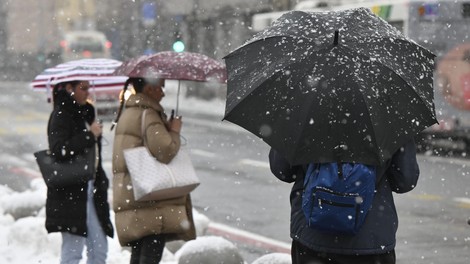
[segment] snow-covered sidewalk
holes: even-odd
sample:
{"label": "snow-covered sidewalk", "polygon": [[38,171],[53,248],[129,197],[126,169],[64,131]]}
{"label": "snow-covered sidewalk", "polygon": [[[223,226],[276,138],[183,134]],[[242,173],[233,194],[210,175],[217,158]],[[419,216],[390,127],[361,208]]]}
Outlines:
{"label": "snow-covered sidewalk", "polygon": [[[16,192],[5,186],[0,184],[0,263],[18,264],[31,263],[59,263],[61,237],[59,233],[48,234],[44,226],[45,220],[45,205],[47,188],[41,178],[37,178],[31,181],[31,189],[23,192]],[[198,239],[184,243],[179,241],[167,243],[161,264],[194,263],[215,264],[219,263],[232,264],[239,264],[246,263],[235,245],[222,237],[205,235],[210,223],[210,219],[195,210],[193,211]],[[117,239],[108,238],[109,247],[107,264],[129,264],[130,252],[127,248],[121,247]],[[290,263],[290,255],[282,253],[274,253],[262,257],[254,262],[254,264],[270,263],[277,264]],[[110,219],[114,220],[113,211]],[[85,257],[81,263],[85,263]]]}

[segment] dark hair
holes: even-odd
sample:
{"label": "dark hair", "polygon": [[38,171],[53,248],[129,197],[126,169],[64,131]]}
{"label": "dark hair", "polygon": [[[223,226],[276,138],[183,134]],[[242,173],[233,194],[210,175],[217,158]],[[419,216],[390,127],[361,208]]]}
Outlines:
{"label": "dark hair", "polygon": [[81,82],[83,82],[79,80],[75,80],[73,81],[68,81],[59,83],[54,86],[54,90],[56,88],[60,90],[61,89],[65,89],[66,85],[69,84],[73,87],[75,87]]}
{"label": "dark hair", "polygon": [[144,78],[129,78],[128,82],[132,83],[134,90],[136,93],[140,93],[142,92],[144,87],[147,82]]}
{"label": "dark hair", "polygon": [[112,131],[114,127],[117,123],[119,119],[123,109],[125,102],[125,92],[127,91],[129,84],[132,84],[134,89],[135,93],[141,93],[146,83],[146,82],[144,78],[137,78],[131,77],[126,80],[126,81],[123,89],[120,95],[120,105],[115,119],[112,123],[110,130]]}
{"label": "dark hair", "polygon": [[157,82],[161,79],[157,78],[145,78],[135,77],[131,77],[126,80],[122,93],[121,91],[120,100],[120,105],[115,119],[112,123],[110,130],[112,131],[114,127],[117,123],[124,107],[125,101],[124,95],[128,88],[128,85],[132,83],[135,93],[142,93],[145,85],[149,83],[152,83]]}
{"label": "dark hair", "polygon": [[67,84],[69,84],[74,88],[83,81],[75,80],[73,81],[68,81],[59,83],[53,86],[52,95],[52,101],[53,105],[55,105],[57,101],[57,98],[58,94],[66,88]]}

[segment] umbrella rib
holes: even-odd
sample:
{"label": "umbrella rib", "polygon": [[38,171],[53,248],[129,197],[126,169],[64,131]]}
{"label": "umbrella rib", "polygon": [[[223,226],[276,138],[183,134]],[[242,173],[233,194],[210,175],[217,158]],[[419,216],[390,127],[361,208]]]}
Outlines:
{"label": "umbrella rib", "polygon": [[[382,66],[388,69],[392,74],[396,76],[409,86],[413,88],[413,91],[425,106],[426,106],[426,103],[421,96],[417,91],[414,86],[414,85],[409,84],[402,76],[398,74],[392,69],[387,65],[381,62],[379,58],[378,60]],[[357,56],[361,56],[366,58],[370,58],[366,56],[357,52],[354,50],[346,46],[342,46],[353,52],[357,54]]]}
{"label": "umbrella rib", "polygon": [[[249,90],[251,92],[247,92],[242,95],[238,100],[238,103],[231,108],[230,112],[234,110],[238,105],[239,103],[244,101],[246,97],[247,97],[260,87],[259,85],[253,85],[252,83],[247,91]],[[278,71],[275,71],[273,75],[278,74],[287,67],[295,63],[298,63],[298,61],[294,61],[290,63],[289,62],[289,61],[286,57],[286,61],[287,61],[285,65],[283,63],[283,68],[278,69]],[[223,119],[226,119],[227,115],[228,114],[225,114]],[[262,84],[265,81],[261,81]],[[259,80],[258,81],[259,83]]]}
{"label": "umbrella rib", "polygon": [[[417,97],[426,108],[426,103],[413,86],[411,85],[391,68],[379,61],[382,66],[388,69],[391,73],[392,74],[400,79],[405,83],[411,87],[412,87],[413,92],[417,95]],[[353,52],[357,54],[357,56],[361,56],[366,58],[370,58],[366,56],[362,54],[361,54],[350,48],[345,46],[342,46]],[[364,94],[362,92],[361,94],[365,103],[367,101]],[[375,136],[375,132],[374,127],[371,123],[371,128],[374,133],[374,138]],[[375,153],[380,153],[380,149],[376,145],[377,152]],[[353,77],[359,80],[357,76],[355,74],[351,74]],[[369,115],[371,114],[368,107],[367,106],[367,111]],[[380,156],[377,156],[379,163],[381,159]]]}
{"label": "umbrella rib", "polygon": [[[304,133],[305,133],[304,130],[300,129],[300,133],[298,133],[295,141],[293,141],[297,143],[294,145],[293,152],[294,152],[297,150],[301,142],[300,137],[301,139]],[[308,105],[307,109],[310,109],[313,103],[313,100],[308,100]],[[374,127],[371,123],[371,128],[374,134],[374,138],[376,137],[375,134],[376,134],[375,131]],[[304,120],[302,121],[306,121],[308,117],[307,115],[303,115],[302,119]],[[361,95],[363,98],[364,102],[367,102],[366,98],[363,96],[365,96],[362,92]],[[375,153],[379,153],[379,149],[377,144],[375,147],[377,151]],[[367,109],[367,113],[370,117],[370,112],[368,106]],[[381,160],[379,156],[377,154],[376,157],[379,162]],[[357,78],[357,76],[353,74],[354,78]],[[310,111],[306,111],[307,113]]]}
{"label": "umbrella rib", "polygon": [[[367,103],[367,99],[366,101],[365,95],[364,93],[360,93],[363,98],[364,101],[367,106],[367,108],[366,108],[368,116],[371,116],[371,113],[369,109],[369,105]],[[376,145],[374,146],[376,150],[374,153],[376,153],[376,157],[380,164],[380,155],[379,157],[380,150],[378,146],[378,144],[374,144]],[[372,130],[374,134],[373,136],[374,136],[375,141],[377,141],[376,136],[377,133],[376,133],[374,125],[372,123],[372,119],[370,125]],[[354,78],[358,78],[355,74],[354,76],[353,74]]]}
{"label": "umbrella rib", "polygon": [[[366,98],[364,93],[360,93],[364,101],[364,102],[367,106],[366,108],[368,116],[371,116],[371,111],[370,113]],[[374,146],[376,150],[374,153],[376,153],[376,157],[379,162],[381,160],[379,155],[380,149],[378,148],[378,144],[374,144],[376,145]],[[347,49],[353,53],[355,53],[359,56],[361,56],[367,58],[369,58],[368,57],[358,53],[354,50],[346,46],[342,45],[341,47],[343,47]],[[370,124],[374,139],[376,140],[376,132],[373,125],[371,120],[371,124]],[[356,79],[357,79],[359,83],[363,83],[362,82],[358,77],[357,75],[352,73],[351,76]],[[343,52],[340,48],[338,51],[343,53],[346,55],[348,55],[348,53]]]}
{"label": "umbrella rib", "polygon": [[[299,147],[299,146],[301,142],[302,135],[304,134],[304,130],[303,129],[299,129],[300,131],[301,132],[297,134],[297,137],[294,142],[296,142],[292,151],[294,153],[296,152]],[[310,109],[313,102],[313,100],[308,100],[308,105],[307,109]],[[308,116],[307,114],[304,114],[302,119],[304,120],[302,121],[307,121]],[[308,113],[310,111],[305,111],[305,113]],[[305,122],[307,123],[309,122]],[[292,159],[293,161],[293,158]]]}
{"label": "umbrella rib", "polygon": [[[294,38],[299,38],[300,37],[286,34],[279,34],[279,35],[263,37],[258,37],[258,39],[255,35],[254,39],[248,41],[239,47],[234,50],[224,57],[222,58],[225,59],[234,56],[235,53],[240,52],[241,49],[248,45],[251,45],[258,42],[268,40],[266,39],[278,38],[283,37],[296,39]],[[310,38],[304,37],[301,36],[302,39],[305,39],[311,42],[312,41]]]}

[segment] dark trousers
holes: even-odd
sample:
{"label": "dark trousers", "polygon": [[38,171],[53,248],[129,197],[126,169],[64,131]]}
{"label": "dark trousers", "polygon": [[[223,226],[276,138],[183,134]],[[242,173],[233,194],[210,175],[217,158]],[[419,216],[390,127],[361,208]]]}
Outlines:
{"label": "dark trousers", "polygon": [[131,242],[131,253],[130,264],[158,264],[161,260],[163,252],[165,245],[165,240],[164,235],[153,235],[147,236],[139,240]]}
{"label": "dark trousers", "polygon": [[292,260],[292,264],[395,264],[396,262],[395,251],[393,250],[384,254],[370,255],[347,255],[328,253],[317,252],[308,248],[305,246],[294,240],[292,244],[291,252]]}

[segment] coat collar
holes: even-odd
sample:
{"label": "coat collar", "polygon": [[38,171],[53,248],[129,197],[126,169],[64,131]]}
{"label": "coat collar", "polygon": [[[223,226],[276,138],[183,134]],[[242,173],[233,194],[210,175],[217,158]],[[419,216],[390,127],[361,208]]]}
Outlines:
{"label": "coat collar", "polygon": [[157,101],[146,95],[142,93],[138,93],[130,96],[126,102],[126,107],[134,107],[149,108],[153,109],[158,112],[163,113],[163,108],[158,101]]}
{"label": "coat collar", "polygon": [[64,90],[60,90],[62,91],[58,91],[54,100],[54,106],[57,112],[64,111],[71,114],[74,119],[82,119],[86,121],[91,124],[95,118],[94,108],[89,102],[85,105],[79,105],[73,98],[73,97]]}

